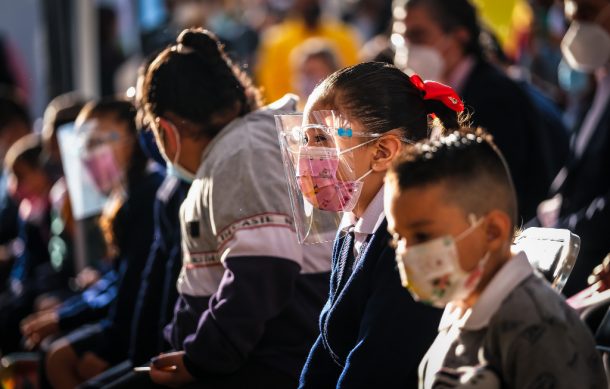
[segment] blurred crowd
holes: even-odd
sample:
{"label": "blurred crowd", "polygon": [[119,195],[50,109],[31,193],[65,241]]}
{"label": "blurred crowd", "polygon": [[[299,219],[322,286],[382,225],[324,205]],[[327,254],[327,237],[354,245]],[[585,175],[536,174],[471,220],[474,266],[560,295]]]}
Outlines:
{"label": "blurred crowd", "polygon": [[[359,387],[413,387],[419,362],[436,334],[440,314],[406,304],[404,312],[384,308],[391,296],[411,299],[401,286],[393,254],[387,270],[398,291],[380,287],[385,278],[362,281],[357,263],[339,269],[343,240],[300,246],[293,194],[286,193],[285,156],[282,161],[273,114],[346,109],[364,128],[348,128],[349,132],[379,135],[400,127],[404,144],[434,138],[460,126],[484,128],[492,137],[517,198],[515,230],[537,227],[565,229],[580,237],[579,254],[562,292],[594,336],[598,347],[610,349],[610,299],[602,293],[610,288],[609,244],[610,159],[610,0],[517,0],[500,28],[492,24],[495,1],[437,0],[165,0],[163,22],[140,34],[140,51],[127,53],[118,45],[116,8],[99,5],[100,99],[72,91],[50,99],[38,130],[27,106],[31,91],[9,38],[0,36],[0,354],[4,359],[0,379],[4,385],[35,385],[40,388],[143,387],[199,385],[209,388]],[[365,183],[355,208],[333,207],[354,217],[356,252],[388,254],[367,240],[383,225],[383,178],[386,170],[363,170],[354,182]],[[415,311],[429,330],[396,354],[378,358],[396,330],[410,331]],[[448,105],[464,102],[459,122],[430,102]],[[382,218],[358,224],[373,206],[380,208]],[[366,77],[382,65],[387,78]],[[409,78],[412,97],[398,96]],[[427,90],[425,80],[439,81],[440,88]],[[378,327],[375,320],[395,322],[396,327]],[[306,168],[295,168],[299,187]],[[376,277],[384,271],[380,265],[367,270]],[[355,278],[345,282],[343,271]]]}

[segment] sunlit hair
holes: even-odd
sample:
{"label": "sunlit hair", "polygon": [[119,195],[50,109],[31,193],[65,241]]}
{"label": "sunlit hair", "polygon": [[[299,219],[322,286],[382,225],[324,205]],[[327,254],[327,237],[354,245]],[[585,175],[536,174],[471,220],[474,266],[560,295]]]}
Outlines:
{"label": "sunlit hair", "polygon": [[314,90],[305,108],[305,115],[310,111],[322,109],[330,109],[338,111],[351,121],[358,121],[367,132],[379,133],[400,130],[403,137],[412,141],[416,141],[428,138],[433,130],[430,120],[432,114],[437,118],[445,129],[459,128],[465,118],[436,100],[425,100],[422,91],[416,88],[407,75],[393,65],[379,62],[366,62],[339,70],[328,77]]}
{"label": "sunlit hair", "polygon": [[227,123],[219,123],[214,119],[239,107],[238,117],[244,115],[260,107],[262,101],[260,91],[253,84],[249,76],[236,65],[232,61],[224,51],[224,47],[213,33],[203,29],[189,29],[183,31],[176,40],[176,44],[163,50],[148,67],[142,91],[142,102],[148,123],[153,123],[154,119],[170,112],[199,126],[200,130],[196,133],[186,134],[192,137],[214,137]]}
{"label": "sunlit hair", "polygon": [[494,209],[500,209],[510,216],[513,226],[517,226],[517,201],[510,173],[504,158],[494,143],[491,135],[481,129],[462,128],[436,140],[426,140],[413,145],[408,145],[388,173],[388,182],[400,191],[438,184],[444,185],[446,189],[445,193],[447,201],[456,203],[468,213],[483,215]]}

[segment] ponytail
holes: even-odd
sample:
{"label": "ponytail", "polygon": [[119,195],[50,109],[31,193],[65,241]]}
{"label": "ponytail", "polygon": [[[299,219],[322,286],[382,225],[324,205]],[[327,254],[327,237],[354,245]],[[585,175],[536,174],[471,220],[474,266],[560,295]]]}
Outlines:
{"label": "ponytail", "polygon": [[177,37],[176,44],[162,51],[152,63],[147,72],[143,88],[143,105],[148,121],[152,122],[152,118],[162,116],[165,112],[170,111],[183,118],[192,122],[200,127],[200,131],[188,135],[195,137],[204,136],[212,139],[227,123],[219,123],[214,119],[216,115],[232,111],[239,105],[238,116],[242,116],[260,107],[262,102],[260,91],[255,88],[251,80],[229,57],[224,51],[224,47],[213,33],[203,29],[186,29]]}
{"label": "ponytail", "polygon": [[463,106],[461,100],[453,90],[447,86],[431,81],[423,82],[419,76],[410,77],[393,65],[377,62],[368,62],[342,69],[334,73],[322,82],[315,90],[316,100],[309,109],[337,109],[350,119],[357,120],[368,132],[383,133],[397,129],[402,132],[402,136],[410,141],[415,142],[428,138],[431,132],[429,117],[433,115],[447,128],[453,129],[461,126]]}

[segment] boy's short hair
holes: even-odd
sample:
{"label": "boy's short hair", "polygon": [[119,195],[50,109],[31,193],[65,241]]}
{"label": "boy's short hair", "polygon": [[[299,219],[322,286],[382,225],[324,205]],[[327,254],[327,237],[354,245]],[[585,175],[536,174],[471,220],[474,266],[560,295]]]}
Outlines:
{"label": "boy's short hair", "polygon": [[42,142],[39,134],[32,133],[21,138],[10,147],[6,155],[4,167],[9,172],[14,172],[14,166],[18,163],[23,163],[33,169],[38,169],[42,167],[41,157],[42,153]]}
{"label": "boy's short hair", "polygon": [[446,186],[447,201],[456,203],[467,212],[482,216],[494,209],[499,209],[509,214],[514,228],[517,224],[517,200],[511,177],[506,162],[489,134],[479,128],[463,128],[435,140],[427,140],[407,147],[403,154],[395,161],[388,175],[389,179],[400,191],[435,184],[442,184]]}

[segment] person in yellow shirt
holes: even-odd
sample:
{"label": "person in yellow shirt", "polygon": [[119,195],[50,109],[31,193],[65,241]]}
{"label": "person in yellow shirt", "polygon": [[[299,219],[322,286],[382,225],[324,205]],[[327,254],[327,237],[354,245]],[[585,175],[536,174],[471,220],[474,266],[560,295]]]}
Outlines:
{"label": "person in yellow shirt", "polygon": [[323,38],[333,44],[337,49],[339,67],[349,66],[357,63],[359,42],[357,35],[350,27],[338,21],[321,17],[321,6],[319,0],[295,0],[291,15],[283,22],[268,29],[262,37],[255,74],[258,84],[262,87],[264,96],[267,101],[274,101],[289,92],[293,92],[297,89],[293,82],[294,76],[291,69],[290,56],[293,49],[308,39],[315,37]]}

